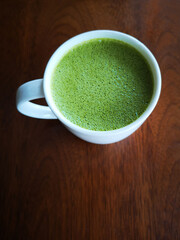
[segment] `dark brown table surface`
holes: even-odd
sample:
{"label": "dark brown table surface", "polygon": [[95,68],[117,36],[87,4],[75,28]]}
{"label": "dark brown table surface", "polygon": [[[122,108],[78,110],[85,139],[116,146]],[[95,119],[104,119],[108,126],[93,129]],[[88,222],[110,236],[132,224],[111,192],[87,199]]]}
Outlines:
{"label": "dark brown table surface", "polygon": [[[180,239],[180,194],[179,190],[180,178],[180,97],[180,0],[84,0],[24,0],[3,0],[1,4],[0,11],[1,57],[0,118],[1,122],[0,179],[0,239],[37,240],[55,239],[100,240],[119,240]],[[26,117],[17,112],[15,104],[15,97],[18,86],[30,80],[41,78],[48,60],[57,47],[70,38],[80,33],[96,29],[110,29],[125,32],[139,39],[153,52],[160,66],[162,74],[162,90],[160,99],[154,111],[141,128],[128,138],[118,143],[107,145],[97,145],[88,143],[79,139],[66,130],[58,120],[40,120]]]}

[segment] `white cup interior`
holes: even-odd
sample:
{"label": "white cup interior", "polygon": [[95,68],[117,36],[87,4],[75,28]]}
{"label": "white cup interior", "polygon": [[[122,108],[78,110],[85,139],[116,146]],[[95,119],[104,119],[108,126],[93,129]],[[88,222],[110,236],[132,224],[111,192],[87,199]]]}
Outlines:
{"label": "white cup interior", "polygon": [[[77,131],[92,134],[111,134],[111,132],[116,133],[123,132],[128,130],[136,125],[144,122],[146,118],[150,115],[156,105],[160,95],[161,87],[161,75],[159,67],[157,62],[155,58],[148,48],[142,43],[138,40],[130,35],[115,31],[109,30],[96,30],[94,31],[87,32],[76,36],[70,39],[61,45],[54,53],[50,59],[46,67],[44,75],[44,81],[43,86],[46,100],[49,106],[54,113],[59,119],[60,121],[68,127]],[[78,44],[91,39],[95,39],[96,38],[109,38],[116,39],[120,40],[129,44],[135,48],[143,55],[150,65],[153,76],[154,82],[154,88],[152,98],[147,108],[143,114],[136,120],[130,124],[122,128],[116,130],[106,131],[97,131],[85,129],[78,126],[74,124],[64,117],[61,113],[57,108],[52,98],[50,85],[52,73],[62,57],[73,47]]]}

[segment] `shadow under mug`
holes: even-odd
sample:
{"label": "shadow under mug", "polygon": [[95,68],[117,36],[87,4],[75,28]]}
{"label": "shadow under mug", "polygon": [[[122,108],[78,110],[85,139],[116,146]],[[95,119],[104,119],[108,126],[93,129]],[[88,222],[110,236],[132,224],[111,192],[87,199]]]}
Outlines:
{"label": "shadow under mug", "polygon": [[[45,119],[59,119],[63,123],[65,127],[75,135],[80,138],[84,140],[92,143],[101,144],[107,144],[116,142],[121,140],[127,137],[137,130],[149,116],[155,107],[158,101],[160,95],[161,87],[161,76],[160,69],[157,62],[155,58],[148,48],[145,45],[135,38],[127,34],[122,33],[117,31],[107,30],[95,30],[80,34],[70,39],[61,45],[54,53],[51,57],[47,65],[45,70],[43,79],[34,80],[26,83],[20,86],[17,91],[16,98],[16,103],[18,111],[27,116],[36,118]],[[50,83],[52,74],[56,66],[64,55],[66,53],[73,47],[78,44],[91,39],[95,39],[96,38],[106,38],[117,39],[127,43],[137,49],[145,58],[148,62],[150,66],[153,75],[154,85],[153,93],[152,98],[147,108],[139,118],[130,124],[122,128],[116,130],[106,131],[97,131],[85,129],[79,126],[74,124],[64,117],[61,113],[57,108],[53,100],[50,89]],[[45,98],[48,106],[42,106],[29,101],[40,98]]]}

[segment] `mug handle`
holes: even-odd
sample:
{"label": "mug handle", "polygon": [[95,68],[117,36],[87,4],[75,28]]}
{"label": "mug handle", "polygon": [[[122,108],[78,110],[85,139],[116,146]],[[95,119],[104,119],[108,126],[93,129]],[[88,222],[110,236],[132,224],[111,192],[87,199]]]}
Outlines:
{"label": "mug handle", "polygon": [[43,79],[39,79],[31,81],[25,83],[18,88],[16,95],[16,106],[19,112],[27,116],[35,118],[44,119],[57,119],[57,118],[48,106],[44,106],[40,105],[30,102],[30,100],[38,99],[40,98],[44,98],[43,83]]}

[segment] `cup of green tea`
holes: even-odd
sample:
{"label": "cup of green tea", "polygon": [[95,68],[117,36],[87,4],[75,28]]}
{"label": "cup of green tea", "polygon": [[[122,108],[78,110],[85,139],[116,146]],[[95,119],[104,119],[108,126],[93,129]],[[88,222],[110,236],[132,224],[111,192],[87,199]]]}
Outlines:
{"label": "cup of green tea", "polygon": [[[127,137],[137,130],[148,117],[156,106],[160,95],[161,87],[161,73],[156,59],[147,47],[137,39],[127,34],[110,30],[96,30],[83,33],[72,38],[61,45],[54,53],[51,57],[46,67],[43,79],[33,80],[22,85],[17,89],[16,102],[18,111],[27,116],[42,119],[59,119],[69,131],[80,138],[91,143],[102,144],[107,144],[119,141]],[[42,106],[31,102],[32,99],[44,98],[49,106]]]}

